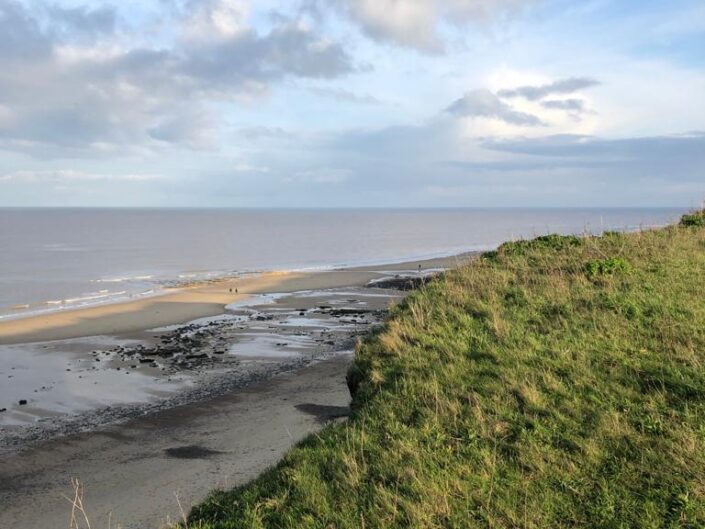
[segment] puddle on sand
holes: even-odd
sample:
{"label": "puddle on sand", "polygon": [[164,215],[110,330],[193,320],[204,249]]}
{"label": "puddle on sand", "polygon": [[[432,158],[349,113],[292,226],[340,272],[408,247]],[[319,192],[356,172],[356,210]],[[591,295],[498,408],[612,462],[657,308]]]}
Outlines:
{"label": "puddle on sand", "polygon": [[82,412],[112,405],[144,402],[185,387],[189,382],[185,377],[169,380],[140,372],[136,369],[125,368],[118,371],[107,367],[111,360],[111,355],[89,355],[90,351],[120,346],[133,346],[142,343],[137,340],[119,340],[108,337],[87,338],[49,342],[0,346],[0,411],[0,427],[17,426],[35,422],[41,418]]}
{"label": "puddle on sand", "polygon": [[317,344],[314,339],[307,335],[283,335],[267,333],[242,333],[238,342],[231,345],[229,349],[229,354],[241,357],[276,358],[280,358],[298,356],[315,347]]}
{"label": "puddle on sand", "polygon": [[[366,288],[340,288],[254,296],[226,306],[226,314],[194,320],[185,324],[165,326],[145,332],[143,341],[103,336],[39,343],[0,346],[0,411],[0,438],[3,430],[34,423],[43,418],[74,414],[117,405],[144,403],[167,397],[198,382],[198,370],[169,360],[206,356],[205,370],[229,369],[241,362],[275,362],[302,358],[343,345],[347,335],[376,321],[389,302],[404,296],[400,293]],[[342,313],[347,308],[364,309],[364,314]],[[20,400],[28,402],[20,406]]]}
{"label": "puddle on sand", "polygon": [[277,323],[277,326],[282,327],[301,327],[310,328],[341,329],[345,329],[349,327],[349,325],[342,325],[337,321],[332,319],[310,318],[303,316],[297,316],[295,317],[289,317],[282,321]]}

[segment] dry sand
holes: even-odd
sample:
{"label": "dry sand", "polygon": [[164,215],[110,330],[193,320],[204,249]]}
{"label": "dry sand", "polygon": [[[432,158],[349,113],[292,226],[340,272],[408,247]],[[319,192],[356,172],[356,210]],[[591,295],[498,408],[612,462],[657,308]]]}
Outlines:
{"label": "dry sand", "polygon": [[394,271],[414,271],[420,265],[425,269],[453,266],[467,260],[468,256],[451,257],[387,265],[302,273],[286,272],[272,272],[237,279],[208,282],[176,289],[163,295],[131,301],[56,312],[0,322],[0,345],[65,339],[99,335],[123,335],[167,325],[187,322],[201,317],[214,316],[223,313],[225,305],[244,299],[247,295],[274,292],[289,292],[350,286],[361,286],[374,279]]}

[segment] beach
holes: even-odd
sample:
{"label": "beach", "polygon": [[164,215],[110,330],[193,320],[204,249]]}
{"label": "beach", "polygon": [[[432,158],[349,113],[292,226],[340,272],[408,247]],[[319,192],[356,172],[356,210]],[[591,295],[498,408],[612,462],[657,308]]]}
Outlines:
{"label": "beach", "polygon": [[[293,443],[332,420],[344,417],[350,396],[344,378],[356,340],[381,324],[390,304],[401,301],[410,285],[473,258],[467,255],[370,267],[310,272],[272,272],[244,278],[202,282],[174,289],[161,296],[1,322],[2,355],[35,373],[31,379],[11,385],[20,370],[0,371],[0,377],[9,377],[0,396],[15,403],[0,416],[0,446],[4,463],[0,472],[0,503],[8,507],[0,510],[0,526],[53,528],[70,513],[71,477],[79,478],[85,486],[85,500],[95,524],[120,523],[122,527],[158,527],[161,522],[176,519],[215,487],[244,483],[278,460]],[[33,393],[30,383],[46,388]],[[29,402],[21,407],[16,403],[25,396]]]}
{"label": "beach", "polygon": [[349,397],[344,374],[350,359],[350,354],[341,354],[333,358],[256,383],[232,393],[204,401],[166,410],[94,432],[76,434],[17,453],[3,456],[0,472],[0,526],[21,529],[55,529],[68,527],[73,493],[70,478],[80,479],[85,491],[84,502],[93,527],[121,526],[125,529],[158,529],[164,522],[177,520],[214,488],[231,487],[249,481],[282,457],[289,448],[306,435],[319,429],[328,421],[346,416]]}
{"label": "beach", "polygon": [[[40,529],[68,526],[72,478],[78,478],[85,488],[85,503],[93,526],[156,527],[168,520],[176,520],[215,488],[244,484],[275,463],[299,440],[333,420],[344,420],[350,396],[345,377],[356,343],[383,327],[390,307],[401,302],[409,292],[441,272],[465,264],[478,254],[471,251],[454,255],[345,267],[328,265],[316,270],[297,267],[222,274],[200,273],[174,281],[163,281],[151,293],[84,306],[68,303],[21,317],[10,316],[0,320],[0,452],[4,463],[0,469],[0,526]],[[17,267],[9,271],[5,282],[22,277]],[[31,274],[33,283],[41,286],[41,278]],[[340,258],[331,250],[329,264]],[[71,278],[87,272],[77,268]],[[56,277],[46,284],[60,285]],[[73,257],[62,266],[73,266]]]}
{"label": "beach", "polygon": [[165,291],[162,295],[122,302],[54,312],[23,318],[0,321],[0,345],[57,340],[95,335],[120,334],[129,334],[161,326],[185,322],[199,318],[221,314],[226,305],[244,300],[248,296],[275,292],[280,293],[350,286],[359,286],[394,271],[415,272],[421,264],[424,270],[441,268],[463,262],[467,256],[460,255],[450,257],[383,265],[310,272],[288,272],[284,271],[266,272],[238,278],[207,281]]}

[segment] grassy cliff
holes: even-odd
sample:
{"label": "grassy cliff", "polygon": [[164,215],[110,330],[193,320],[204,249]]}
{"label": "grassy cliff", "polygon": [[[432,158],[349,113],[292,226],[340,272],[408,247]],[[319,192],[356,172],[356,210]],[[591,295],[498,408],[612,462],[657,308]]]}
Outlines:
{"label": "grassy cliff", "polygon": [[604,528],[705,528],[705,214],[686,216],[680,226],[631,234],[608,233],[598,239],[552,236],[508,244],[422,288],[393,310],[384,330],[360,344],[348,378],[354,393],[352,418],[345,424],[330,426],[293,449],[280,464],[243,488],[214,493],[190,514],[189,528],[343,528],[440,527],[517,528],[587,527]]}

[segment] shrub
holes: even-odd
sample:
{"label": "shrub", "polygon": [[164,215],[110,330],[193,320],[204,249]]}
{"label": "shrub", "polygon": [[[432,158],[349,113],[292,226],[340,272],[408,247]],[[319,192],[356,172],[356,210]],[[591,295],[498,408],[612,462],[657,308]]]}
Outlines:
{"label": "shrub", "polygon": [[504,243],[500,246],[496,252],[487,252],[495,255],[490,256],[487,254],[484,255],[491,258],[497,256],[498,254],[512,256],[522,256],[531,251],[558,251],[573,247],[581,246],[584,240],[579,237],[571,235],[567,236],[556,234],[549,234],[529,240],[522,240]]}
{"label": "shrub", "polygon": [[680,226],[685,227],[705,227],[705,210],[701,210],[691,214],[687,214],[682,216],[680,222]]}
{"label": "shrub", "polygon": [[624,259],[620,257],[612,257],[607,259],[597,260],[593,260],[586,263],[585,267],[585,271],[589,278],[606,275],[612,275],[620,273],[628,273],[631,269],[631,265]]}

